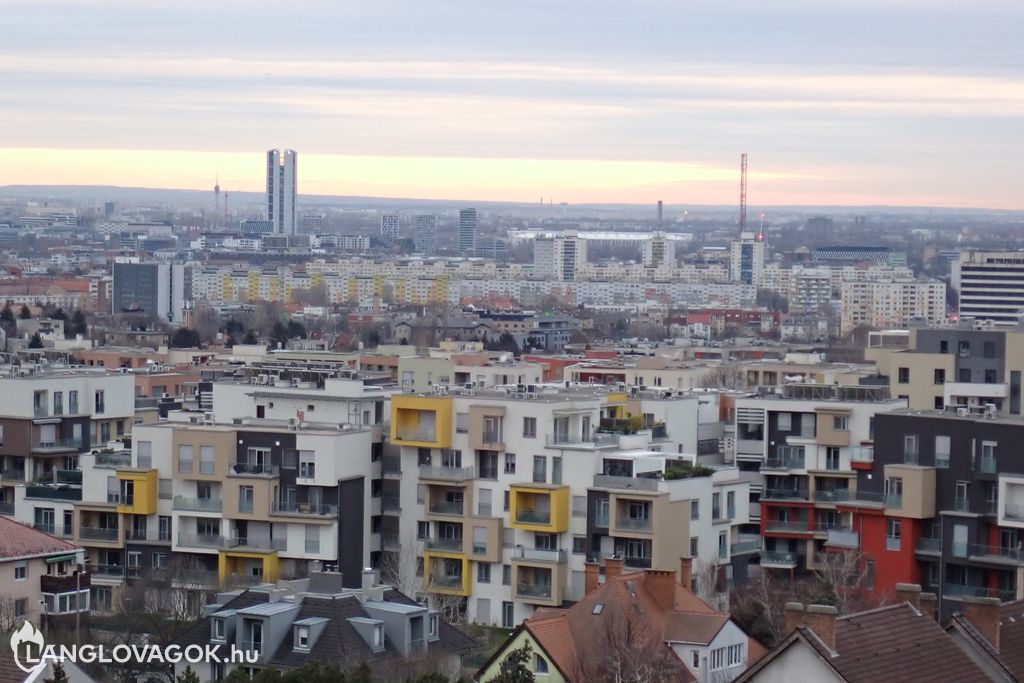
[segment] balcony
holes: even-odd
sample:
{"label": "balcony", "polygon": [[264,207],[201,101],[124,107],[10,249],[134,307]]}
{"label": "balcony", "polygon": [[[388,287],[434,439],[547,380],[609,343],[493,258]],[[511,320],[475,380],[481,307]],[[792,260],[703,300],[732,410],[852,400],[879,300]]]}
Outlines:
{"label": "balcony", "polygon": [[40,578],[40,590],[44,593],[62,593],[73,592],[77,590],[86,590],[91,586],[90,573],[84,571],[77,574],[71,574],[62,576],[52,575],[42,575]]}
{"label": "balcony", "polygon": [[263,651],[263,640],[237,639],[237,645],[238,649],[258,653],[262,655]]}
{"label": "balcony", "polygon": [[836,503],[849,501],[852,497],[851,491],[844,489],[839,489],[835,490],[816,490],[814,494],[814,501],[822,503]]}
{"label": "balcony", "polygon": [[9,468],[11,469],[0,470],[0,479],[6,483],[21,483],[25,482],[25,470],[21,469]]}
{"label": "balcony", "polygon": [[430,513],[434,514],[454,516],[464,516],[465,505],[464,501],[431,501],[429,508]]}
{"label": "balcony", "polygon": [[68,501],[82,501],[82,492],[81,487],[43,485],[27,485],[25,493],[25,498]]}
{"label": "balcony", "polygon": [[836,547],[851,549],[855,549],[859,548],[859,533],[848,530],[850,529],[834,528],[827,531],[826,545]]}
{"label": "balcony", "polygon": [[808,526],[807,520],[799,521],[791,521],[767,520],[765,527],[766,532],[771,533],[811,533],[812,531]]}
{"label": "balcony", "polygon": [[131,493],[108,492],[106,502],[113,504],[123,505],[127,507],[133,506],[134,502],[134,497]]}
{"label": "balcony", "polygon": [[421,479],[433,480],[449,482],[465,482],[474,479],[474,467],[455,467],[431,466],[421,465],[419,468],[419,475]]}
{"label": "balcony", "polygon": [[15,514],[15,505],[13,501],[0,501],[0,514],[7,515],[11,515]]}
{"label": "balcony", "polygon": [[51,535],[55,535],[55,524],[51,523],[41,522],[35,522],[31,527],[37,530]]}
{"label": "balcony", "polygon": [[969,555],[971,559],[977,559],[1017,565],[1024,564],[1024,549],[1013,547],[992,546],[981,544],[970,544],[968,550]]}
{"label": "balcony", "polygon": [[959,511],[969,511],[970,507],[969,500],[965,498],[954,498],[954,510]]}
{"label": "balcony", "polygon": [[545,438],[545,445],[550,448],[563,449],[589,450],[618,447],[618,434],[596,433],[586,438],[579,434],[557,433],[548,433]]}
{"label": "balcony", "polygon": [[396,514],[401,512],[400,500],[399,496],[381,496],[381,509],[382,513],[392,514]]}
{"label": "balcony", "polygon": [[463,549],[463,538],[426,538],[424,542],[425,547],[431,550],[436,550],[446,552],[462,553]]}
{"label": "balcony", "polygon": [[792,469],[805,469],[805,457],[768,457],[761,469],[781,469],[785,470]]}
{"label": "balcony", "polygon": [[338,509],[336,505],[330,504],[320,504],[304,502],[295,502],[273,501],[271,508],[271,514],[278,515],[283,515],[331,517],[338,515]]}
{"label": "balcony", "polygon": [[551,599],[553,590],[551,584],[537,583],[529,583],[521,582],[516,584],[516,597],[527,600],[534,599],[540,599],[547,600]]}
{"label": "balcony", "polygon": [[279,476],[279,466],[266,463],[235,463],[228,470],[228,476],[247,477],[274,477]]}
{"label": "balcony", "polygon": [[512,555],[512,560],[523,560],[533,562],[565,563],[567,559],[567,553],[563,550],[553,550],[529,548],[517,546]]}
{"label": "balcony", "polygon": [[594,475],[593,485],[598,488],[617,489],[624,490],[658,492],[660,479],[648,477],[633,477],[602,474]]}
{"label": "balcony", "polygon": [[530,524],[546,525],[551,523],[551,515],[550,511],[543,510],[519,509],[516,513],[515,519],[517,523]]}
{"label": "balcony", "polygon": [[126,569],[123,565],[115,564],[98,564],[94,565],[90,565],[90,570],[93,575],[112,578],[123,578],[126,574]]}
{"label": "balcony", "polygon": [[809,494],[808,490],[783,488],[769,488],[764,490],[761,496],[761,501],[770,500],[787,500],[809,501]]}
{"label": "balcony", "polygon": [[652,566],[652,558],[648,556],[630,556],[628,555],[623,558],[624,564],[627,567],[639,569],[650,569]]}
{"label": "balcony", "polygon": [[1015,592],[1010,590],[993,589],[988,587],[959,584],[952,584],[948,583],[942,585],[942,593],[944,597],[949,597],[954,599],[968,597],[992,597],[1000,599],[1002,601],[1010,601],[1016,598]]}
{"label": "balcony", "polygon": [[855,446],[850,448],[850,455],[851,463],[858,464],[869,464],[873,463],[873,446]]}
{"label": "balcony", "polygon": [[915,544],[915,552],[921,554],[939,554],[941,551],[941,540],[937,538],[920,537]]}
{"label": "balcony", "polygon": [[732,556],[749,554],[750,553],[760,552],[763,546],[763,540],[759,535],[753,534],[740,534],[736,543],[730,544],[730,553]]}
{"label": "balcony", "polygon": [[82,438],[58,437],[51,439],[34,439],[31,446],[32,453],[40,454],[50,454],[72,452],[81,452],[88,449]]}
{"label": "balcony", "polygon": [[459,575],[435,574],[430,581],[430,586],[433,588],[439,588],[453,590],[461,590],[463,582],[463,577]]}
{"label": "balcony", "polygon": [[1004,506],[1004,516],[1006,519],[1018,521],[1024,521],[1024,504],[1006,503]]}
{"label": "balcony", "polygon": [[887,508],[898,509],[902,508],[902,494],[885,494],[883,500],[884,506]]}
{"label": "balcony", "polygon": [[185,547],[210,548],[213,549],[220,548],[223,543],[223,538],[218,534],[201,534],[195,533],[179,532],[177,545]]}
{"label": "balcony", "polygon": [[222,511],[224,501],[220,498],[200,498],[180,496],[174,496],[172,506],[174,510],[189,511],[214,512],[218,513]]}
{"label": "balcony", "polygon": [[130,528],[126,528],[125,533],[125,539],[133,541],[146,541],[148,536],[148,530],[144,527],[136,529]]}
{"label": "balcony", "polygon": [[979,472],[986,474],[997,474],[997,464],[995,456],[986,456],[982,455],[979,460]]}
{"label": "balcony", "polygon": [[400,477],[402,473],[401,466],[401,456],[383,455],[381,461],[381,472],[384,477]]}
{"label": "balcony", "polygon": [[83,540],[89,540],[109,542],[117,542],[119,539],[119,530],[116,528],[99,528],[95,527],[81,526],[79,529],[78,537]]}
{"label": "balcony", "polygon": [[667,430],[667,426],[663,423],[656,423],[651,428],[651,436],[652,440],[666,440],[670,438]]}
{"label": "balcony", "polygon": [[797,554],[789,552],[766,551],[762,552],[760,562],[762,567],[779,568],[787,568],[792,569],[797,566]]}
{"label": "balcony", "polygon": [[109,453],[98,453],[95,457],[95,466],[100,468],[113,469],[123,469],[131,467],[131,452],[111,452]]}
{"label": "balcony", "polygon": [[652,530],[653,526],[652,520],[648,517],[644,518],[630,517],[617,517],[615,525],[617,529],[625,531],[635,531],[648,532]]}
{"label": "balcony", "polygon": [[287,538],[282,538],[276,539],[264,538],[242,537],[231,537],[223,540],[223,547],[227,549],[251,549],[258,552],[264,552],[287,551]]}

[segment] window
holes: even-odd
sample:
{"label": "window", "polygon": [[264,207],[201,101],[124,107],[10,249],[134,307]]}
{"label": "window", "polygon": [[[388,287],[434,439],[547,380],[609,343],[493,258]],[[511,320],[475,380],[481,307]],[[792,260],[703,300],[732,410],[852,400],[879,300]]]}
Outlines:
{"label": "window", "polygon": [[422,467],[423,465],[428,467],[432,465],[432,456],[431,449],[427,448],[418,448],[418,465]]}
{"label": "window", "polygon": [[167,554],[162,552],[158,552],[152,554],[152,567],[155,569],[163,569],[167,567]]}
{"label": "window", "polygon": [[827,447],[826,452],[826,459],[825,466],[826,470],[840,470],[840,451],[839,447]]}
{"label": "window", "polygon": [[552,470],[551,475],[552,479],[551,484],[562,484],[562,457],[558,456],[552,456]]}
{"label": "window", "polygon": [[996,345],[994,341],[983,341],[983,357],[987,359],[994,359],[996,356]]}
{"label": "window", "polygon": [[510,602],[502,602],[502,627],[508,629],[515,627],[514,612],[514,603]]}
{"label": "window", "polygon": [[458,469],[462,467],[462,454],[461,450],[447,449],[441,449],[441,465],[445,468],[449,468]]}
{"label": "window", "polygon": [[507,513],[510,509],[510,491],[506,490],[503,496],[503,510]]}
{"label": "window", "polygon": [[910,382],[910,369],[907,367],[899,367],[898,370],[898,383],[905,384]]}
{"label": "window", "polygon": [[69,393],[69,397],[68,406],[69,414],[74,415],[78,414],[78,390],[70,390]]}
{"label": "window", "polygon": [[833,431],[848,431],[849,427],[849,420],[848,416],[833,416]]}
{"label": "window", "polygon": [[884,483],[885,505],[888,507],[898,508],[902,506],[902,478],[898,477],[887,477]]}
{"label": "window", "polygon": [[955,484],[955,510],[968,510],[968,486],[969,482],[965,481],[957,481]]}
{"label": "window", "polygon": [[105,411],[105,394],[104,390],[95,390],[95,414],[103,414]]}
{"label": "window", "polygon": [[27,580],[27,562],[20,562],[15,565],[14,570],[14,577],[16,581]]}
{"label": "window", "polygon": [[535,544],[535,549],[542,550],[558,550],[557,534],[553,534],[536,532],[534,536]]}
{"label": "window", "polygon": [[735,506],[735,491],[728,491],[726,495],[726,512],[727,518],[731,520],[735,519],[736,515]]}
{"label": "window", "polygon": [[994,369],[985,369],[984,374],[984,382],[987,384],[993,384],[997,383],[997,371]]}
{"label": "window", "polygon": [[935,410],[944,410],[944,396],[935,396],[933,402],[933,406]]}
{"label": "window", "polygon": [[972,380],[972,372],[970,368],[961,368],[958,372],[958,381],[962,383],[970,383]]}
{"label": "window", "polygon": [[695,499],[690,501],[690,516],[691,520],[699,520],[700,516],[700,510],[699,499]]}
{"label": "window", "polygon": [[469,415],[468,413],[456,413],[456,433],[468,433]]}
{"label": "window", "polygon": [[573,546],[572,550],[573,554],[586,554],[586,536],[574,535],[572,540],[573,542]]}
{"label": "window", "polygon": [[502,584],[508,586],[506,585],[511,585],[512,573],[512,569],[511,565],[507,564],[502,564]]}
{"label": "window", "polygon": [[523,417],[523,437],[528,438],[536,438],[536,417]]}
{"label": "window", "polygon": [[14,617],[21,617],[26,616],[27,610],[28,598],[21,598],[14,601]]}
{"label": "window", "polygon": [[498,453],[495,451],[477,451],[477,454],[479,478],[486,479],[497,479],[498,473]]}
{"label": "window", "polygon": [[699,662],[700,654],[698,650],[693,650],[691,654],[692,656],[692,669],[699,669]]}
{"label": "window", "polygon": [[535,455],[533,459],[533,483],[545,483],[547,478],[547,456]]}
{"label": "window", "polygon": [[935,436],[935,468],[949,468],[950,448],[951,441],[949,436],[941,435]]}
{"label": "window", "polygon": [[212,640],[225,641],[225,620],[222,618],[215,618],[211,620],[212,626]]}
{"label": "window", "polygon": [[516,455],[513,453],[505,453],[504,464],[504,474],[516,474]]}
{"label": "window", "polygon": [[489,584],[491,580],[491,564],[484,562],[477,562],[477,583]]}
{"label": "window", "polygon": [[179,445],[178,458],[178,473],[191,473],[193,469],[193,446],[189,445]]}
{"label": "window", "polygon": [[63,392],[57,391],[53,395],[53,415],[63,415]]}
{"label": "window", "polygon": [[200,453],[199,474],[214,474],[214,447],[210,446],[200,446]]}
{"label": "window", "polygon": [[239,501],[238,505],[239,509],[239,513],[253,513],[254,509],[254,486],[239,486]]}
{"label": "window", "polygon": [[710,670],[717,670],[725,668],[726,654],[726,648],[723,647],[712,650],[710,654]]}
{"label": "window", "polygon": [[868,558],[865,562],[865,586],[869,589],[874,589],[875,585],[875,560]]}
{"label": "window", "polygon": [[788,412],[781,412],[777,414],[777,428],[781,431],[790,431],[792,428],[792,415]]}
{"label": "window", "polygon": [[163,541],[167,541],[171,540],[171,516],[158,516],[158,528],[159,540]]}
{"label": "window", "polygon": [[917,435],[904,435],[904,464],[918,464],[918,440]]}
{"label": "window", "polygon": [[548,674],[548,664],[546,660],[539,654],[535,654],[534,671],[539,674]]}
{"label": "window", "polygon": [[315,479],[315,452],[308,450],[301,450],[298,452],[299,464],[298,478]]}
{"label": "window", "polygon": [[945,382],[945,369],[939,368],[934,370],[934,385],[943,385]]}
{"label": "window", "polygon": [[309,638],[310,632],[308,626],[298,626],[296,629],[296,649],[309,650]]}
{"label": "window", "polygon": [[892,551],[899,551],[901,548],[901,520],[896,518],[887,518],[886,549]]}
{"label": "window", "polygon": [[970,358],[970,341],[958,341],[958,353],[959,357],[964,358]]}
{"label": "window", "polygon": [[727,659],[727,665],[731,667],[742,664],[744,660],[743,655],[743,648],[742,643],[728,646]]}
{"label": "window", "polygon": [[429,522],[423,521],[417,521],[417,539],[421,540],[426,539],[429,534]]}
{"label": "window", "polygon": [[491,444],[500,444],[503,440],[503,418],[499,416],[484,415],[483,420],[483,432],[482,439],[484,443]]}
{"label": "window", "polygon": [[690,537],[690,557],[694,558],[699,556],[698,549],[699,551],[699,537]]}

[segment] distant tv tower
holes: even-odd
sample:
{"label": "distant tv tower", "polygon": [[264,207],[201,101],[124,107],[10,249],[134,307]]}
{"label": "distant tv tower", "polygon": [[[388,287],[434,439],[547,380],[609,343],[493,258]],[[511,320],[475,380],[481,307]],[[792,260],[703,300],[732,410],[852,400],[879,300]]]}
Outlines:
{"label": "distant tv tower", "polygon": [[740,204],[739,227],[741,233],[746,231],[747,196],[747,153],[742,153],[741,158],[740,198]]}
{"label": "distant tv tower", "polygon": [[215,221],[220,221],[220,194],[219,177],[218,173],[214,189],[215,197],[215,211],[214,213]]}

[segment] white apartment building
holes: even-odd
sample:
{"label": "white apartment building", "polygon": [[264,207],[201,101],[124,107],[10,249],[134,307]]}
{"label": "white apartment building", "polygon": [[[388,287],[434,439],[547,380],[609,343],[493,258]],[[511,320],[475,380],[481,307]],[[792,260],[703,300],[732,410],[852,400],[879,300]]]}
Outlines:
{"label": "white apartment building", "polygon": [[396,214],[382,214],[380,220],[380,238],[387,240],[397,240],[400,235],[400,217]]}
{"label": "white apartment building", "polygon": [[561,233],[546,234],[537,237],[534,241],[533,277],[537,279],[563,281],[572,281],[578,279],[578,272],[587,261],[587,242],[575,231],[566,231]]}
{"label": "white apartment building", "polygon": [[958,259],[951,262],[951,285],[958,293],[958,311],[961,318],[970,317],[981,320],[991,320],[998,324],[1017,325],[1021,320],[1021,315],[1024,311],[1024,252],[997,252],[962,250]]}
{"label": "white apartment building", "polygon": [[[734,468],[700,471],[701,476],[674,479],[662,473],[696,461],[699,407],[698,397],[649,391],[528,385],[487,390],[436,389],[432,394],[395,394],[391,401],[391,443],[397,450],[401,472],[419,471],[419,479],[401,480],[402,548],[422,543],[422,590],[436,600],[454,600],[464,606],[470,621],[512,627],[542,605],[554,606],[583,596],[584,564],[588,558],[621,555],[627,566],[675,569],[680,557],[695,551],[699,561],[725,566],[748,551],[738,530],[747,520],[748,489]],[[404,527],[411,510],[415,515],[416,531]]]}
{"label": "white apartment building", "polygon": [[860,324],[881,329],[906,326],[915,321],[925,321],[931,325],[941,324],[946,318],[946,285],[940,281],[921,281],[907,280],[873,281],[846,281],[842,283],[841,296],[841,333],[845,334]]}
{"label": "white apartment building", "polygon": [[751,232],[743,232],[740,240],[730,243],[730,268],[729,273],[731,281],[756,285],[760,282],[765,260],[765,244],[761,235]]}
{"label": "white apartment building", "polygon": [[266,182],[267,208],[267,219],[272,221],[274,234],[293,236],[297,233],[296,210],[297,184],[297,155],[295,151],[274,149],[267,152]]}

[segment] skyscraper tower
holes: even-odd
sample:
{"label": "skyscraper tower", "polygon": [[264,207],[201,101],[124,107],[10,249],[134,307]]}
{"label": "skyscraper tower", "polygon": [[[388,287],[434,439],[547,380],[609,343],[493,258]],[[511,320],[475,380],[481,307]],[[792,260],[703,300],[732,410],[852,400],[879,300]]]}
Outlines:
{"label": "skyscraper tower", "polygon": [[459,216],[458,249],[460,255],[468,257],[475,255],[477,225],[478,219],[477,210],[474,208],[468,208],[460,211]]}
{"label": "skyscraper tower", "polygon": [[435,247],[436,231],[436,217],[433,215],[419,215],[415,217],[414,230],[414,249],[416,253],[422,254],[428,256],[432,255]]}
{"label": "skyscraper tower", "polygon": [[296,234],[297,154],[292,150],[268,150],[267,155],[267,219],[273,222],[273,233],[292,236]]}

